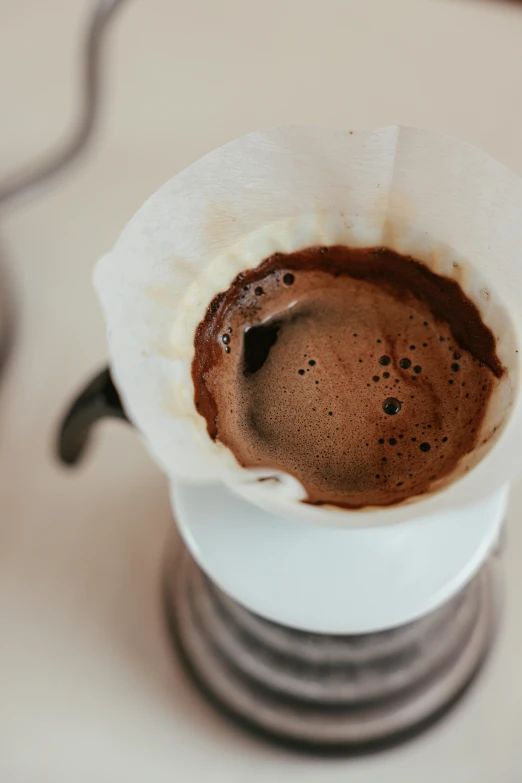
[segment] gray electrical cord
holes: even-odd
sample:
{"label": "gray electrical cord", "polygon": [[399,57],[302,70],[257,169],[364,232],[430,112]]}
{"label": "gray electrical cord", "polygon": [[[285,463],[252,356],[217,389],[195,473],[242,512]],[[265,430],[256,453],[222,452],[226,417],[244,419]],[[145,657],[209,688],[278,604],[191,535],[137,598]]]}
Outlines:
{"label": "gray electrical cord", "polygon": [[1,207],[36,189],[45,182],[56,175],[74,161],[86,147],[92,136],[99,114],[102,83],[102,52],[104,37],[110,20],[124,0],[98,0],[94,8],[85,33],[83,46],[82,81],[82,103],[76,125],[68,139],[60,148],[48,154],[40,161],[13,175],[0,181],[0,203]]}

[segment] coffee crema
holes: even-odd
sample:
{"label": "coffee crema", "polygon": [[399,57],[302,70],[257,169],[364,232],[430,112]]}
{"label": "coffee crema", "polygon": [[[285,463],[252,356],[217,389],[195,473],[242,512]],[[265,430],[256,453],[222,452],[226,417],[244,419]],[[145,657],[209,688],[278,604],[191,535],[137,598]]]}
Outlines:
{"label": "coffee crema", "polygon": [[504,372],[491,330],[484,324],[477,309],[455,280],[435,274],[419,261],[384,248],[356,249],[340,246],[310,248],[290,254],[276,254],[236,278],[228,290],[214,298],[196,332],[192,373],[197,411],[205,418],[209,435],[229,448],[242,466],[271,469],[290,474],[302,483],[309,503],[355,508],[394,504],[428,491],[435,482],[452,474],[462,457],[476,448],[489,399]]}

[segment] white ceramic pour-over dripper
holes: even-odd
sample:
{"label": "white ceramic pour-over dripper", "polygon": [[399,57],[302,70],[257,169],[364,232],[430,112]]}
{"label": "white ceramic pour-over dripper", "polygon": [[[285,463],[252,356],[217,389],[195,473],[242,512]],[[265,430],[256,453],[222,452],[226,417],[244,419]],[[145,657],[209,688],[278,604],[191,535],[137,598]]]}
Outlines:
{"label": "white ceramic pour-over dripper", "polygon": [[[522,301],[522,277],[517,269],[522,237],[522,180],[481,151],[448,136],[415,129],[394,127],[355,132],[311,127],[283,127],[255,133],[215,150],[168,182],[139,211],[123,231],[113,251],[99,262],[95,279],[107,320],[112,372],[128,415],[141,431],[155,458],[176,482],[173,504],[184,537],[200,565],[228,594],[265,617],[308,630],[341,633],[362,633],[406,622],[436,607],[458,591],[480,566],[498,535],[507,496],[506,485],[519,471],[517,460],[522,429],[522,397],[518,383]],[[238,273],[254,267],[275,252],[292,252],[309,246],[339,244],[361,247],[382,245],[417,258],[438,273],[456,278],[495,335],[500,361],[509,369],[488,409],[476,451],[461,460],[458,480],[401,505],[354,511],[302,503],[303,489],[291,476],[260,482],[260,476],[239,466],[227,448],[209,438],[203,417],[196,411],[191,373],[195,331],[215,296],[228,288]]]}
{"label": "white ceramic pour-over dripper", "polygon": [[503,487],[486,500],[464,508],[380,528],[341,529],[316,526],[270,514],[218,485],[203,488],[175,480],[171,485],[171,502],[180,532],[193,557],[211,580],[233,599],[262,617],[289,627],[315,633],[338,634],[365,634],[396,627],[414,620],[436,609],[457,594],[476,574],[498,541],[508,500],[508,486]]}

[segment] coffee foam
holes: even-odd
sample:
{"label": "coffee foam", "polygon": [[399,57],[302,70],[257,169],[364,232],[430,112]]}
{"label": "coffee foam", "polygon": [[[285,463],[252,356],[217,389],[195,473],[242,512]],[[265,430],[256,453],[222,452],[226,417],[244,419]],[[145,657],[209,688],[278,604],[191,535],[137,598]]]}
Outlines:
{"label": "coffee foam", "polygon": [[[485,497],[518,473],[519,434],[522,429],[522,399],[516,395],[518,372],[519,315],[522,311],[522,280],[517,267],[522,238],[522,180],[476,148],[441,134],[397,127],[355,132],[310,127],[286,127],[255,133],[213,152],[171,180],[145,204],[123,232],[113,252],[101,260],[96,271],[96,284],[106,315],[113,373],[129,416],[141,430],[153,454],[168,474],[203,482],[219,479],[253,502],[287,516],[344,525],[380,525],[401,521]],[[205,423],[194,406],[191,367],[195,331],[213,297],[230,286],[236,276],[276,252],[290,253],[309,246],[337,244],[359,247],[384,245],[398,252],[414,256],[439,273],[453,277],[477,305],[485,323],[494,331],[499,359],[508,370],[490,402],[483,425],[484,439],[458,468],[463,478],[441,492],[424,495],[422,502],[355,514],[331,508],[314,508],[298,502],[306,496],[298,480],[280,473],[277,482],[257,480],[271,475],[271,471],[241,468],[228,448],[209,439]]]}
{"label": "coffee foam", "polygon": [[342,247],[323,247],[269,258],[256,270],[239,276],[226,294],[215,298],[197,332],[193,374],[197,408],[206,419],[209,434],[231,449],[242,466],[268,468],[293,474],[306,489],[308,503],[330,503],[349,508],[397,503],[426,491],[447,478],[478,443],[488,403],[504,372],[495,351],[495,340],[475,308],[455,283],[431,273],[416,261],[381,249],[356,251]]}

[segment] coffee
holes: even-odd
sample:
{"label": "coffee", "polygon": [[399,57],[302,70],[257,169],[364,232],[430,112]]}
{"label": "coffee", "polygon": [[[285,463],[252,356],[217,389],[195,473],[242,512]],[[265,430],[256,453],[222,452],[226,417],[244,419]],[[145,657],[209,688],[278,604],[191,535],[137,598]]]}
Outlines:
{"label": "coffee", "polygon": [[229,448],[241,465],[289,473],[302,483],[309,503],[335,505],[350,508],[397,503],[428,491],[433,484],[454,472],[461,458],[476,447],[489,400],[504,371],[496,353],[495,338],[475,307],[456,281],[436,274],[416,260],[383,248],[357,249],[335,246],[276,255],[237,277],[228,290],[214,299],[196,333],[192,370],[197,410],[206,419],[209,435]]}

